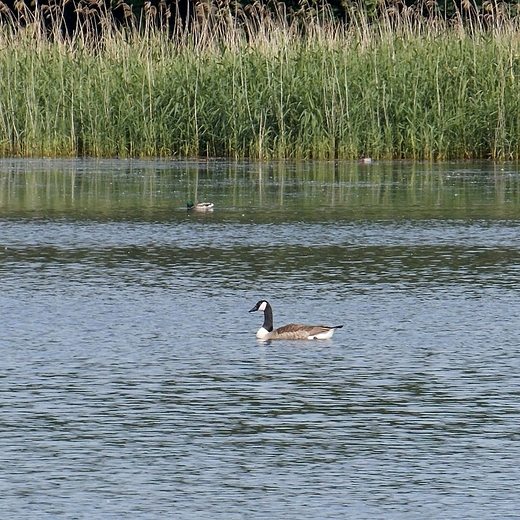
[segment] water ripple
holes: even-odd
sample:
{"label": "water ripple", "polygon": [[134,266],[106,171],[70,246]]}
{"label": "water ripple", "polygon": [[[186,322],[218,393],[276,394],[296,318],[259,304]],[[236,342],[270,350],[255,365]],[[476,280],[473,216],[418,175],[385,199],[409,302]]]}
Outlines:
{"label": "water ripple", "polygon": [[[518,278],[520,263],[517,220],[363,219],[324,214],[318,219],[297,219],[280,208],[270,224],[265,221],[265,205],[197,218],[179,214],[162,219],[12,218],[0,219],[0,354],[3,360],[0,375],[0,456],[2,463],[0,516],[7,518],[183,518],[326,518],[331,519],[516,518],[518,510],[520,415],[520,370]],[[275,325],[306,320],[344,324],[331,341],[297,344],[289,342],[258,343],[254,336],[263,318],[247,312],[258,299],[266,297],[273,303]]]}

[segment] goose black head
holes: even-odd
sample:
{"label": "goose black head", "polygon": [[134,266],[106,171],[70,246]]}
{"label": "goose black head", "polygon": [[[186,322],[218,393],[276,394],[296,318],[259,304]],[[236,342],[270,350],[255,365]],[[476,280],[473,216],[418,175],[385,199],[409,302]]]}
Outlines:
{"label": "goose black head", "polygon": [[261,300],[256,303],[256,304],[249,312],[261,311],[265,311],[265,310],[269,305],[269,303],[265,300]]}

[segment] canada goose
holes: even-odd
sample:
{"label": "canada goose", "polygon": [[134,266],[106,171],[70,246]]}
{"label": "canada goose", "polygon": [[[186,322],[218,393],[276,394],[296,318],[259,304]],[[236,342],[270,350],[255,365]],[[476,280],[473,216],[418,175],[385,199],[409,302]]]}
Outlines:
{"label": "canada goose", "polygon": [[190,200],[187,204],[187,210],[189,211],[193,211],[191,210],[203,212],[213,211],[214,207],[214,204],[210,202],[203,202],[195,204],[191,201]]}
{"label": "canada goose", "polygon": [[273,317],[271,305],[266,300],[260,300],[249,312],[264,311],[264,322],[262,327],[257,331],[256,336],[258,339],[267,340],[283,339],[292,340],[307,340],[318,339],[322,340],[331,338],[335,329],[344,327],[342,325],[334,326],[291,324],[286,325],[273,330]]}

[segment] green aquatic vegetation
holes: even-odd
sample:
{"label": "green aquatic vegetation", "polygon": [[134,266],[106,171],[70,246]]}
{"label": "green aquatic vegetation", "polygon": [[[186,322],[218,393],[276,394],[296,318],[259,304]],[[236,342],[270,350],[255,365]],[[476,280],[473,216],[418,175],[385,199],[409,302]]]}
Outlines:
{"label": "green aquatic vegetation", "polygon": [[44,37],[28,29],[0,26],[0,156],[224,156],[229,157],[351,159],[364,154],[383,159],[400,158],[439,160],[454,158],[518,158],[520,154],[520,35],[515,18],[498,18],[490,30],[416,18],[384,19],[370,26],[362,17],[347,26],[321,15],[301,21],[250,9],[248,18],[225,12],[226,16],[213,15],[196,23],[192,31],[173,38],[151,24],[142,29],[108,30],[95,43],[81,33],[71,40]]}

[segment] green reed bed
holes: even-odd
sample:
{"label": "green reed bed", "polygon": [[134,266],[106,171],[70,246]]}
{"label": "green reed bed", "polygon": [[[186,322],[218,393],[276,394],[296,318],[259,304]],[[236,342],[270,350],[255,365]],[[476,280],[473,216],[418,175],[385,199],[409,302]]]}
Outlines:
{"label": "green reed bed", "polygon": [[95,45],[88,37],[78,36],[69,41],[59,38],[47,39],[30,29],[0,28],[0,155],[43,156],[216,156],[266,158],[358,158],[362,153],[378,158],[446,159],[451,158],[518,158],[520,154],[520,38],[515,19],[500,19],[492,29],[467,31],[461,26],[421,21],[384,21],[369,26],[362,18],[346,27],[317,17],[290,24],[276,17],[256,16],[254,24],[230,16],[196,25],[191,34],[171,38],[159,29],[107,31]]}

